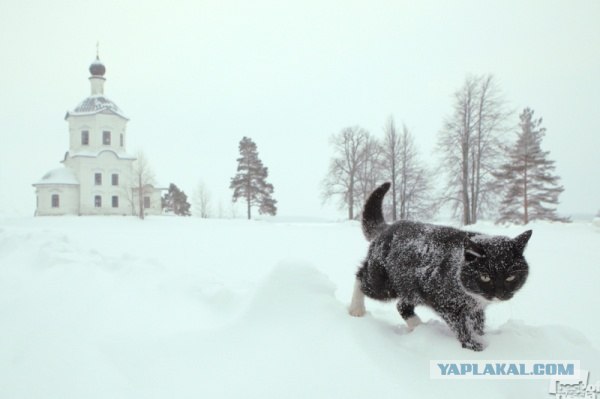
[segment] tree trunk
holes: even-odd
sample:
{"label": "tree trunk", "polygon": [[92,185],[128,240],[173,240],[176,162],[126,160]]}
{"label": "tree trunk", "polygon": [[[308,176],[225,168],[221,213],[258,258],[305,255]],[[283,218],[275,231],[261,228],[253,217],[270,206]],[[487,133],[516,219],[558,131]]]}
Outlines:
{"label": "tree trunk", "polygon": [[405,221],[406,217],[407,194],[407,181],[406,164],[403,160],[403,168],[401,184],[401,188],[400,209],[400,219]]}
{"label": "tree trunk", "polygon": [[523,193],[524,199],[523,203],[524,209],[524,224],[528,224],[529,220],[528,211],[528,180],[527,182],[528,176],[528,168],[527,155],[528,147],[527,149],[527,144],[526,142],[526,147],[525,152],[526,150],[525,165],[524,169],[523,186]]}
{"label": "tree trunk", "polygon": [[472,94],[470,90],[467,94],[467,98],[463,101],[462,130],[461,140],[462,160],[462,191],[463,213],[463,225],[471,225],[471,215],[470,208],[471,210],[469,195],[469,156],[470,144],[469,140],[471,132],[471,111],[470,107]]}
{"label": "tree trunk", "polygon": [[476,223],[478,219],[479,200],[480,194],[481,172],[480,174],[481,168],[481,151],[479,149],[477,159],[478,159],[477,164],[475,182],[475,192],[474,194],[475,198],[473,202],[474,204],[473,215],[472,219],[473,223]]}
{"label": "tree trunk", "polygon": [[471,224],[470,216],[469,195],[469,181],[468,158],[468,145],[463,142],[462,165],[462,192],[463,214],[463,225],[467,225]]}
{"label": "tree trunk", "polygon": [[528,213],[528,202],[527,183],[527,170],[525,170],[524,185],[524,224],[528,224],[529,220]]}
{"label": "tree trunk", "polygon": [[248,220],[251,220],[251,197],[252,199],[251,192],[251,187],[252,189],[251,183],[252,177],[251,179],[250,173],[251,167],[249,159],[247,162],[248,176],[247,175],[246,189],[247,210],[247,216]]}
{"label": "tree trunk", "polygon": [[408,169],[408,147],[406,129],[403,132],[401,148],[402,156],[401,176],[400,189],[400,220],[405,220],[407,217],[406,211],[407,201],[407,191]]}
{"label": "tree trunk", "polygon": [[353,220],[354,218],[354,178],[352,177],[351,176],[350,181],[348,204],[348,214],[349,220]]}
{"label": "tree trunk", "polygon": [[470,222],[475,224],[476,220],[476,216],[475,212],[476,206],[475,185],[476,165],[476,161],[475,151],[474,148],[471,152],[471,165],[470,188]]}
{"label": "tree trunk", "polygon": [[[251,220],[251,199],[250,190],[248,187],[247,191],[246,195],[247,205],[247,219],[250,220]],[[250,185],[247,186],[249,187]]]}
{"label": "tree trunk", "polygon": [[394,139],[394,145],[391,150],[392,152],[391,162],[392,180],[392,218],[394,222],[397,220],[397,201],[396,182],[397,178],[396,174],[396,170],[395,147],[395,137]]}
{"label": "tree trunk", "polygon": [[474,166],[474,190],[472,193],[473,198],[472,199],[473,206],[472,207],[472,215],[471,219],[472,223],[476,223],[478,218],[479,199],[480,193],[481,172],[482,150],[482,140],[483,122],[484,104],[486,104],[486,99],[487,89],[490,81],[489,77],[488,79],[482,88],[479,101],[477,127],[477,142],[476,153],[473,158]]}
{"label": "tree trunk", "polygon": [[[524,224],[528,224],[529,220],[528,211],[528,164],[529,150],[528,145],[529,143],[526,139],[524,143],[525,147],[524,166],[523,185],[523,189],[524,203],[523,201],[524,209]],[[529,131],[531,128],[529,126]]]}
{"label": "tree trunk", "polygon": [[139,214],[139,218],[143,220],[144,218],[144,211],[143,204],[144,206],[143,191],[142,175],[141,172],[138,176],[138,184]]}

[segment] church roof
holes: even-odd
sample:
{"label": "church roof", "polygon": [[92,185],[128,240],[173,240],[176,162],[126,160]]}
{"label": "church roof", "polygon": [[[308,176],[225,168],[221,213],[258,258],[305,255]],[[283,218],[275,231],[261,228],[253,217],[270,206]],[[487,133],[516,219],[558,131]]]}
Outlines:
{"label": "church roof", "polygon": [[78,157],[98,157],[101,153],[106,152],[112,152],[117,158],[121,159],[132,160],[136,160],[136,157],[130,155],[123,151],[117,150],[112,148],[108,149],[86,150],[72,151],[67,152],[66,156],[73,158]]}
{"label": "church roof", "polygon": [[48,172],[37,182],[33,184],[34,186],[41,185],[79,185],[79,181],[71,169],[65,167],[61,167],[52,170]]}
{"label": "church roof", "polygon": [[77,116],[92,115],[100,113],[109,112],[113,113],[125,119],[128,119],[120,108],[112,101],[103,95],[97,94],[88,97],[75,107],[73,111],[66,112],[65,120],[70,116]]}

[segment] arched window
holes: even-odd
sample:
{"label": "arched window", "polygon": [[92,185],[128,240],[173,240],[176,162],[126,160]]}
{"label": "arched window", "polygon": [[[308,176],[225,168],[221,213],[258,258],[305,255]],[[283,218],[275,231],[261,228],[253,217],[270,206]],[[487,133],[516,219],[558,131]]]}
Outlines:
{"label": "arched window", "polygon": [[51,204],[52,208],[59,208],[60,203],[59,199],[59,195],[57,194],[52,194],[51,199]]}

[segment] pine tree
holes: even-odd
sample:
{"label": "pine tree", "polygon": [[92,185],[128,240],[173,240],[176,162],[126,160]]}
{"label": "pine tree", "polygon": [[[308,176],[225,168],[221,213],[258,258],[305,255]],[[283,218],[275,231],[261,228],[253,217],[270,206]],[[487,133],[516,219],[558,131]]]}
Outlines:
{"label": "pine tree", "polygon": [[164,195],[163,200],[163,208],[170,210],[176,215],[185,216],[190,216],[190,205],[187,200],[187,195],[176,186],[175,184],[171,183],[169,187],[168,192]]}
{"label": "pine tree", "polygon": [[277,211],[276,202],[272,197],[274,189],[272,184],[266,182],[268,175],[268,168],[263,166],[262,162],[259,158],[256,144],[249,137],[243,137],[239,144],[239,149],[241,157],[237,159],[238,163],[237,174],[231,179],[230,188],[234,190],[233,195],[233,203],[241,198],[245,200],[247,205],[247,217],[251,220],[251,206],[258,206],[259,214],[266,214],[275,215]]}
{"label": "pine tree", "polygon": [[549,152],[542,150],[541,145],[546,129],[541,127],[542,119],[533,119],[534,111],[526,107],[520,115],[520,129],[516,143],[508,151],[509,161],[500,167],[500,171],[493,174],[505,189],[505,194],[500,206],[500,216],[496,223],[515,223],[526,224],[531,221],[536,220],[568,221],[568,219],[559,217],[556,213],[556,208],[550,206],[559,204],[558,197],[565,189],[559,185],[559,177],[553,174],[555,168],[554,161],[548,159]]}

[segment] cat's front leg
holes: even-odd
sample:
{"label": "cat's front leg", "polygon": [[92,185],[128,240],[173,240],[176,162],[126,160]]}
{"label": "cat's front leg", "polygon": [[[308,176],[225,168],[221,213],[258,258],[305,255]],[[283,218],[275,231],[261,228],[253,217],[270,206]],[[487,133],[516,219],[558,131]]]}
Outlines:
{"label": "cat's front leg", "polygon": [[405,321],[407,325],[409,332],[413,331],[417,325],[423,324],[418,315],[415,314],[414,310],[415,306],[413,304],[406,302],[401,299],[397,304],[397,309],[401,316]]}
{"label": "cat's front leg", "polygon": [[484,318],[484,314],[482,309],[465,309],[462,314],[458,329],[458,336],[463,348],[470,349],[476,351],[481,351],[484,349],[484,345],[476,337],[476,335],[483,336]]}
{"label": "cat's front leg", "polygon": [[360,317],[364,316],[366,312],[364,299],[365,295],[362,291],[362,285],[360,280],[357,276],[355,282],[352,299],[350,306],[348,310],[350,315],[356,317]]}
{"label": "cat's front leg", "polygon": [[465,320],[464,322],[461,322],[459,328],[457,332],[458,338],[461,343],[463,348],[470,349],[474,351],[483,351],[484,347],[483,343],[476,339],[474,335],[475,331],[470,329],[468,325],[468,321]]}
{"label": "cat's front leg", "polygon": [[468,349],[475,351],[483,351],[484,347],[482,343],[473,339],[470,340],[465,342],[462,342],[462,347]]}
{"label": "cat's front leg", "polygon": [[462,345],[462,347],[476,351],[482,351],[484,348],[483,343],[474,337],[474,329],[473,322],[475,315],[473,310],[461,308],[463,309],[447,309],[443,312],[438,312],[457,336]]}
{"label": "cat's front leg", "polygon": [[479,309],[474,312],[473,321],[473,328],[475,332],[479,335],[484,335],[485,314],[483,309]]}

